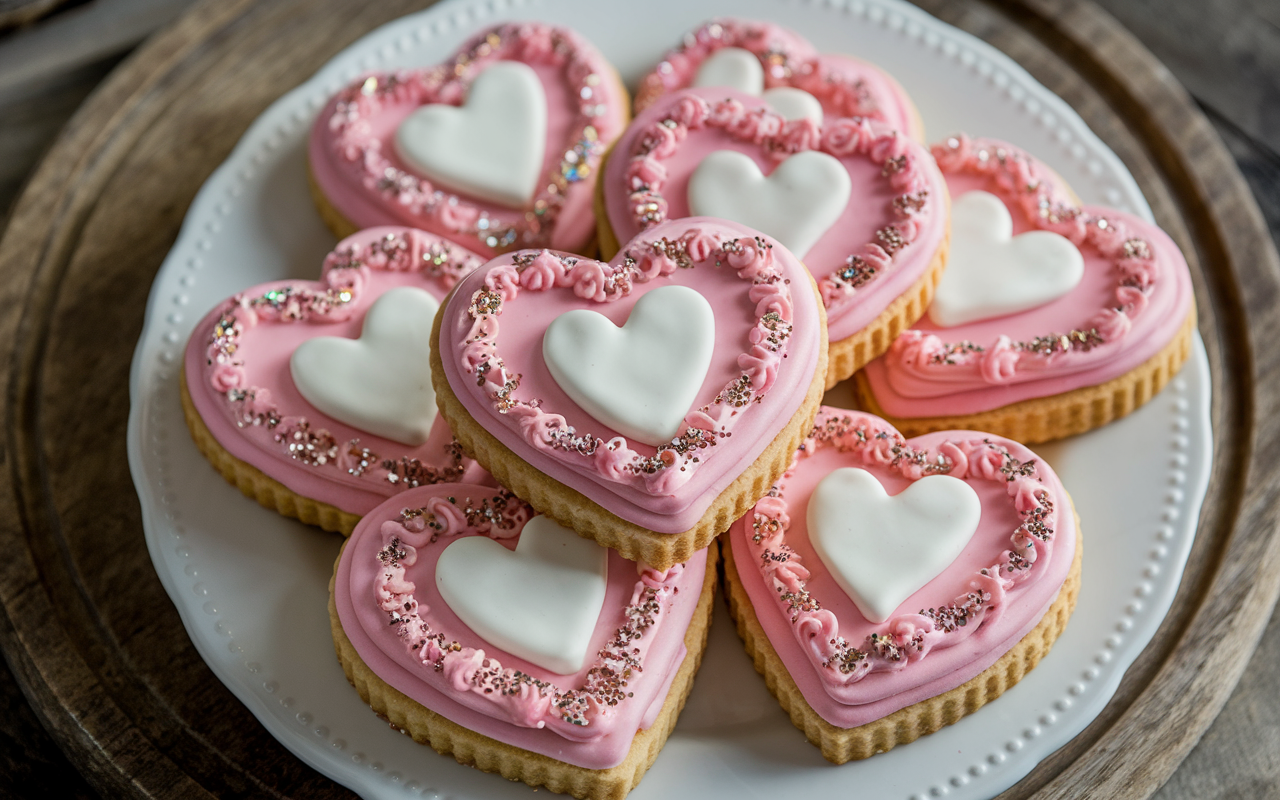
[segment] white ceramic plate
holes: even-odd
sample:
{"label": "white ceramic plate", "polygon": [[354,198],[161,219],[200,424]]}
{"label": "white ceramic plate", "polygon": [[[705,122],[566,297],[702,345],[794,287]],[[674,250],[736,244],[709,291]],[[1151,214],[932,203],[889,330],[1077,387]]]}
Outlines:
{"label": "white ceramic plate", "polygon": [[[504,19],[538,19],[574,26],[599,46],[631,84],[686,30],[717,14],[775,19],[792,26],[825,50],[855,54],[876,62],[898,77],[917,102],[932,140],[956,130],[1008,139],[1036,154],[1070,182],[1083,199],[1151,215],[1129,173],[1068,106],[995,49],[900,2],[855,0],[799,5],[772,0],[649,0],[626,7],[586,0],[455,0],[389,24],[357,42],[263,113],[195,198],[177,242],[156,277],[131,375],[130,464],[141,502],[146,540],[156,569],[205,662],[272,734],[307,763],[368,798],[529,798],[529,788],[463,767],[398,734],[377,718],[347,684],[333,654],[326,611],[327,585],[341,540],[268,512],[224,482],[197,452],[184,427],[177,394],[182,348],[198,317],[224,297],[266,279],[317,277],[322,258],[335,243],[311,205],[305,179],[304,142],[311,121],[328,96],[365,70],[436,63],[476,29]],[[1192,360],[1164,392],[1129,418],[1084,436],[1039,448],[1071,491],[1081,517],[1086,545],[1080,602],[1068,629],[1040,667],[992,706],[934,735],[860,763],[832,766],[793,728],[750,665],[723,609],[718,610],[702,671],[674,735],[633,798],[763,796],[772,799],[858,794],[877,798],[990,797],[1009,787],[1096,717],[1159,625],[1172,601],[1193,539],[1212,454],[1207,360],[1198,339]]]}

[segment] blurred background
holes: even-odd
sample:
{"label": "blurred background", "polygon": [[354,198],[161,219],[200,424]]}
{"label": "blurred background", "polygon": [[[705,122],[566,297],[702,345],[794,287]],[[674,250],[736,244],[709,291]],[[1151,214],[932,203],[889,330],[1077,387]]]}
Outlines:
{"label": "blurred background", "polygon": [[[1096,0],[1144,43],[1189,91],[1226,144],[1247,179],[1275,239],[1280,246],[1280,1],[1270,0]],[[0,0],[0,224],[4,224],[30,173],[58,135],[59,130],[106,75],[152,33],[182,15],[196,0]],[[1274,616],[1238,687],[1214,725],[1156,797],[1160,800],[1280,798],[1280,617]],[[0,660],[0,796],[23,798],[98,798],[63,755],[25,699],[6,662]]]}

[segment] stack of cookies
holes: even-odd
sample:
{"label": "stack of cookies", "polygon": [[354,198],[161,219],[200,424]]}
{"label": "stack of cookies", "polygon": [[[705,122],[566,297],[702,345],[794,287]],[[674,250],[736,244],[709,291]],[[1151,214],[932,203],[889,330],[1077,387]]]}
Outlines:
{"label": "stack of cookies", "polygon": [[[197,327],[187,348],[181,397],[198,447],[231,482],[269,508],[349,537],[334,570],[329,612],[338,659],[363,700],[398,728],[466,764],[579,797],[620,798],[637,784],[664,744],[694,683],[720,582],[750,658],[791,718],[833,763],[868,757],[948,725],[992,700],[1034,667],[1068,623],[1080,582],[1081,545],[1071,499],[1052,469],[1025,446],[1100,427],[1151,398],[1187,358],[1195,315],[1186,261],[1162,231],[1126,213],[1081,205],[1061,179],[1016,146],[956,134],[929,149],[911,99],[884,71],[849,56],[820,54],[796,34],[769,23],[720,19],[686,34],[640,83],[634,107],[614,69],[576,32],[535,22],[506,23],[477,34],[439,67],[360,77],[320,111],[309,145],[310,180],[320,215],[342,237],[317,279],[254,286],[219,305]],[[863,411],[822,406],[825,390],[851,377]]]}

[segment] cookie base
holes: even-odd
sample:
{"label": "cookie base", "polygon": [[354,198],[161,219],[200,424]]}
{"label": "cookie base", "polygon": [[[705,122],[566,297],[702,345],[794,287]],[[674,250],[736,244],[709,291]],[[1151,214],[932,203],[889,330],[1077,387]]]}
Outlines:
{"label": "cookie base", "polygon": [[696,610],[684,638],[687,654],[678,668],[660,713],[648,729],[637,732],[626,759],[612,768],[596,770],[579,767],[493,739],[458,724],[408,698],[381,679],[361,659],[339,623],[334,592],[334,577],[330,583],[329,615],[336,653],[349,682],[354,686],[364,702],[396,728],[443,755],[451,755],[460,763],[516,781],[589,800],[621,800],[638,784],[656,758],[671,733],[690,692],[706,646],[717,583],[716,550],[709,550],[706,575]]}
{"label": "cookie base", "polygon": [[976,414],[937,417],[899,418],[886,413],[880,406],[864,373],[854,375],[854,394],[860,408],[883,418],[909,438],[936,431],[953,430],[977,430],[995,434],[1027,444],[1046,442],[1085,432],[1102,426],[1127,415],[1154,397],[1175,375],[1190,355],[1192,335],[1196,328],[1196,312],[1194,307],[1173,339],[1151,358],[1130,372],[1096,386],[1084,387],[1048,397],[1031,399]]}
{"label": "cookie base", "polygon": [[873,321],[853,335],[843,339],[831,342],[827,384],[828,389],[853,375],[870,361],[886,352],[896,337],[921,318],[931,302],[947,261],[950,235],[948,226],[948,233],[936,251],[924,274],[906,291],[893,300]]}
{"label": "cookie base", "polygon": [[[430,360],[438,407],[464,452],[492,474],[497,481],[540,512],[580,535],[619,552],[624,557],[663,569],[688,560],[696,551],[704,548],[754,505],[791,464],[793,454],[810,431],[824,394],[828,352],[825,336],[822,341],[815,373],[802,404],[753,464],[721,492],[691,529],[674,533],[658,533],[617,516],[578,491],[558,481],[520,458],[471,416],[448,383],[438,345],[444,313],[435,317]],[[818,288],[809,280],[815,295]]]}
{"label": "cookie base", "polygon": [[345,217],[328,199],[316,180],[309,159],[306,170],[309,190],[312,199],[322,220],[334,235],[340,240],[344,239],[360,230],[357,226]]}
{"label": "cookie base", "polygon": [[967,682],[944,693],[903,708],[877,720],[853,728],[841,728],[823,719],[808,703],[766,635],[736,569],[730,544],[723,545],[726,596],[731,616],[758,673],[764,677],[768,688],[809,741],[820,749],[824,758],[836,764],[867,758],[948,726],[992,701],[1030,672],[1050,649],[1066,625],[1076,605],[1080,583],[1082,547],[1077,516],[1077,535],[1072,567],[1055,600],[1036,627],[983,672]]}
{"label": "cookie base", "polygon": [[348,537],[361,517],[328,504],[296,493],[250,464],[235,457],[216,440],[200,416],[189,394],[185,370],[180,370],[180,393],[184,419],[199,451],[229,483],[236,487],[245,495],[265,507],[283,515]]}

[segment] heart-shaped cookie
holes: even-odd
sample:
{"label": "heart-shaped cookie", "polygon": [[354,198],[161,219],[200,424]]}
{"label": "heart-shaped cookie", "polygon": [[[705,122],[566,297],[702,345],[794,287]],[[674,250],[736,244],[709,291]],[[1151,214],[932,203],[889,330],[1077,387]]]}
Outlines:
{"label": "heart-shaped cookie", "polygon": [[[1082,278],[1066,293],[1028,309],[940,328],[932,319],[922,319],[897,339],[883,358],[870,363],[858,379],[858,391],[866,404],[908,433],[955,427],[987,430],[1028,442],[1045,441],[1089,430],[1128,413],[1155,395],[1188,357],[1195,316],[1189,269],[1180,251],[1163,230],[1130,214],[1100,207],[1076,205],[1059,179],[1027,154],[1003,142],[955,136],[933,148],[953,196],[964,198],[978,190],[1000,201],[1012,218],[1013,244],[1038,231],[1064,237],[1083,259]],[[957,241],[955,251],[963,258],[967,245]],[[967,269],[962,265],[956,280],[962,280]],[[1001,278],[1014,285],[1020,278]]]}
{"label": "heart-shaped cookie", "polygon": [[926,306],[945,260],[948,232],[946,185],[926,149],[880,123],[862,118],[826,117],[821,124],[805,119],[787,121],[760,98],[725,89],[690,89],[663,96],[637,117],[612,150],[605,167],[600,236],[602,251],[612,255],[618,244],[664,221],[692,215],[714,215],[751,225],[776,237],[801,257],[819,285],[827,313],[832,352],[829,385],[845,377],[887,347],[895,332],[913,323]]}
{"label": "heart-shaped cookie", "polygon": [[[432,351],[434,380],[441,409],[461,443],[502,482],[546,515],[626,555],[663,567],[683,559],[722,530],[732,509],[748,507],[786,467],[789,451],[781,443],[797,441],[820,398],[825,367],[822,309],[804,266],[765,235],[729,221],[692,218],[662,224],[639,236],[607,263],[546,251],[526,251],[498,258],[463,280],[439,315]],[[618,335],[629,318],[657,312],[639,351],[574,339],[604,337],[572,326],[583,315]],[[645,442],[656,396],[665,438]],[[588,393],[571,384],[598,358],[601,378],[587,381]],[[680,392],[649,391],[650,381],[673,381]],[[675,413],[678,425],[671,436],[669,422]],[[641,425],[640,437],[623,430]],[[700,351],[710,345],[709,360]]]}
{"label": "heart-shaped cookie", "polygon": [[1078,285],[1084,273],[1084,260],[1079,250],[1069,239],[1052,231],[1030,230],[1014,236],[1012,218],[1003,200],[988,192],[974,189],[952,200],[949,263],[928,310],[929,320],[941,327],[953,327],[1035,308],[1062,297]]}
{"label": "heart-shaped cookie", "polygon": [[438,417],[429,376],[430,327],[439,301],[458,279],[481,263],[477,256],[438,237],[409,228],[370,229],[340,242],[325,261],[321,281],[286,281],[251,287],[218,305],[196,325],[185,352],[183,401],[188,424],[201,450],[234,483],[270,507],[328,529],[349,532],[360,516],[390,496],[418,484],[486,477],[461,452],[443,420]]}
{"label": "heart-shaped cookie", "polygon": [[341,236],[364,227],[393,224],[408,225],[441,235],[487,255],[519,247],[547,246],[580,251],[590,246],[594,227],[590,211],[597,169],[604,151],[628,123],[627,95],[615,72],[594,47],[571,30],[539,23],[506,23],[475,34],[442,66],[365,75],[337,94],[319,114],[309,140],[309,166],[317,203],[327,223]]}
{"label": "heart-shaped cookie", "polygon": [[406,285],[385,292],[367,309],[359,339],[326,336],[306,340],[294,350],[289,363],[294,384],[305,400],[324,413],[355,428],[413,447],[426,443],[436,416],[435,394],[430,384],[429,360],[422,356],[429,349],[431,326],[440,303],[427,291]]}
{"label": "heart-shaped cookie", "polygon": [[807,506],[806,517],[810,541],[829,571],[870,622],[885,622],[904,601],[935,578],[960,555],[978,527],[982,505],[975,491],[962,481],[947,475],[932,475],[915,482],[891,498],[874,475],[861,468],[839,468],[818,482]]}
{"label": "heart-shaped cookie", "polygon": [[[824,755],[838,762],[867,756],[929,732],[989,700],[1011,685],[1045,653],[1069,617],[1079,582],[1079,539],[1070,499],[1054,472],[1032,452],[1016,442],[967,430],[935,433],[908,440],[882,419],[860,412],[823,407],[791,470],[753,510],[729,528],[727,575],[731,606],[757,663],[764,663],[771,686],[790,696],[793,709],[820,730]],[[866,587],[885,598],[872,613],[863,613]],[[895,593],[890,584],[915,582],[931,573],[915,590]],[[864,528],[858,551],[847,537]],[[906,716],[891,714],[910,705],[919,708]]]}
{"label": "heart-shaped cookie", "polygon": [[575,786],[590,786],[592,796],[622,797],[657,754],[686,697],[706,640],[715,586],[715,550],[695,553],[688,562],[663,570],[635,564],[538,516],[504,488],[469,484],[442,484],[409,490],[370,512],[348,540],[335,567],[329,614],[339,660],[364,699],[380,714],[394,706],[396,724],[416,738],[473,764],[478,750],[502,742],[505,777],[556,786],[569,773]]}
{"label": "heart-shaped cookie", "polygon": [[[634,104],[639,114],[663,96],[690,87],[726,88],[763,98],[787,119],[810,118],[820,122],[823,114],[839,117],[860,117],[880,121],[916,140],[923,141],[923,127],[910,97],[892,77],[872,64],[847,56],[819,54],[807,40],[785,27],[762,21],[723,18],[710,21],[680,38],[681,44],[666,55],[654,70],[641,79]],[[797,96],[802,91],[808,100]]]}

